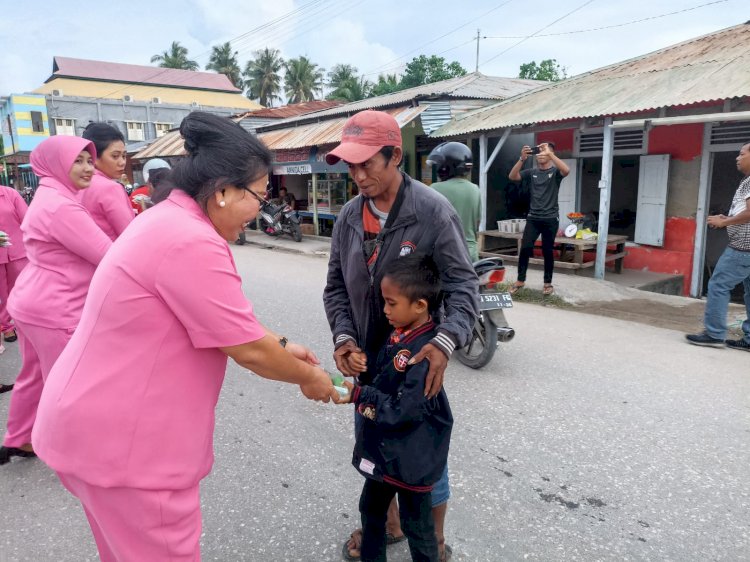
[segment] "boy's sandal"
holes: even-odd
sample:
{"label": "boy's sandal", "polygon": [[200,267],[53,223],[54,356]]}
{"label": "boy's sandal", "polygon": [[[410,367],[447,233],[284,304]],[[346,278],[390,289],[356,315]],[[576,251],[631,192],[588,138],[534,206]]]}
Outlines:
{"label": "boy's sandal", "polygon": [[445,546],[444,550],[439,559],[439,562],[447,562],[451,560],[452,556],[452,549],[449,544],[445,544]]}
{"label": "boy's sandal", "polygon": [[554,289],[553,285],[549,284],[545,284],[543,288],[543,295],[548,296],[553,294],[554,293]]}
{"label": "boy's sandal", "polygon": [[[358,554],[352,554],[352,551],[360,551],[362,536],[362,529],[357,529],[351,534],[350,538],[344,544],[342,548],[342,555],[343,559],[352,562],[361,560],[361,556]],[[397,537],[387,531],[386,536],[387,545],[397,544],[406,540],[407,538],[405,534]],[[354,542],[354,546],[350,546],[350,542]]]}
{"label": "boy's sandal", "polygon": [[512,295],[516,294],[519,290],[525,287],[525,283],[521,282],[516,282],[509,288],[509,293]]}

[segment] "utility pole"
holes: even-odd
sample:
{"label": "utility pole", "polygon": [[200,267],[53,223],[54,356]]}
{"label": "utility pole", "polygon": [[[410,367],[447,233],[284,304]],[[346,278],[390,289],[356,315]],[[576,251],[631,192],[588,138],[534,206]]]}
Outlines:
{"label": "utility pole", "polygon": [[477,30],[477,35],[476,42],[477,40],[476,51],[476,59],[475,72],[478,72],[479,62],[479,51],[480,33],[480,29]]}

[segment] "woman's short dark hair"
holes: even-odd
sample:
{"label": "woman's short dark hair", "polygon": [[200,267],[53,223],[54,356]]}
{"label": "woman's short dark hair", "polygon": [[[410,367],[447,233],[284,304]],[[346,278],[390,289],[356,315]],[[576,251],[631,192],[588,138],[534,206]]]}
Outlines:
{"label": "woman's short dark hair", "polygon": [[422,299],[427,300],[429,312],[434,312],[440,306],[441,286],[439,272],[435,263],[431,257],[421,253],[413,253],[401,257],[388,263],[384,268],[383,277],[389,278],[412,303]]}
{"label": "woman's short dark hair", "polygon": [[241,189],[270,172],[272,160],[272,154],[261,141],[238,124],[227,118],[204,112],[195,111],[184,118],[179,129],[183,139],[187,156],[179,161],[169,175],[169,181],[177,188],[185,192],[205,208],[206,201],[216,192],[230,185]]}
{"label": "woman's short dark hair", "polygon": [[104,152],[113,142],[120,141],[124,143],[124,136],[120,130],[106,123],[91,122],[84,130],[81,137],[94,143],[98,157],[100,157]]}

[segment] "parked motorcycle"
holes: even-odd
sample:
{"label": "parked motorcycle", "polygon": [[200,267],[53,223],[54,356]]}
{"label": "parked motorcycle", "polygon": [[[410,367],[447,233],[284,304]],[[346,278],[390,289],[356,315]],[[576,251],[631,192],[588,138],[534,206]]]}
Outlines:
{"label": "parked motorcycle", "polygon": [[302,238],[302,232],[297,214],[289,205],[282,203],[278,205],[265,201],[261,205],[259,213],[257,217],[258,223],[258,228],[270,236],[277,237],[286,234],[290,235],[296,242],[301,242]]}
{"label": "parked motorcycle", "polygon": [[496,350],[498,342],[508,342],[513,339],[515,332],[509,325],[505,317],[504,310],[513,306],[512,298],[509,292],[497,291],[497,285],[504,280],[505,271],[503,262],[501,258],[487,258],[478,261],[473,264],[479,280],[479,315],[474,324],[470,341],[464,348],[456,349],[455,354],[460,362],[471,368],[478,369],[483,367],[490,362]]}

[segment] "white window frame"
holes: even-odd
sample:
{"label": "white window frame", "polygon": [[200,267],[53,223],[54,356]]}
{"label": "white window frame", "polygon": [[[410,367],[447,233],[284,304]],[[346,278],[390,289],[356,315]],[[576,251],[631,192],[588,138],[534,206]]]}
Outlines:
{"label": "white window frame", "polygon": [[145,130],[145,123],[138,121],[126,121],[127,141],[143,141],[146,139]]}
{"label": "white window frame", "polygon": [[[72,118],[56,117],[52,119],[54,119],[55,129],[55,134],[58,135],[72,136],[76,136],[76,119]],[[70,125],[65,124],[61,124],[61,122],[70,122]]]}
{"label": "white window frame", "polygon": [[165,135],[169,130],[173,128],[173,124],[164,122],[154,122],[156,138],[159,138]]}

